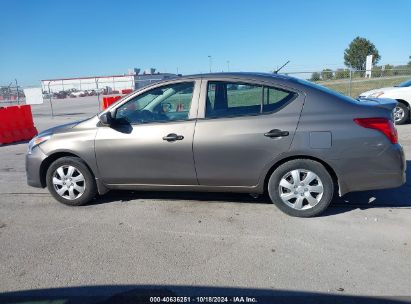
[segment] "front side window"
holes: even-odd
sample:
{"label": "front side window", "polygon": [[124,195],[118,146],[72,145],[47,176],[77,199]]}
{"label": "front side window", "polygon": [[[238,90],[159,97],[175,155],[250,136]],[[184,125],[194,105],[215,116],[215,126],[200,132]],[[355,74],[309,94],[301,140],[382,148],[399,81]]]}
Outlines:
{"label": "front side window", "polygon": [[116,119],[124,119],[130,123],[140,123],[183,120],[187,120],[191,104],[194,87],[194,82],[187,82],[168,85],[152,89],[135,97],[124,104],[117,109],[116,114]]}
{"label": "front side window", "polygon": [[206,117],[210,118],[242,116],[247,115],[256,115],[276,111],[296,96],[296,94],[282,89],[253,84],[224,82],[218,81],[208,81],[206,107]]}

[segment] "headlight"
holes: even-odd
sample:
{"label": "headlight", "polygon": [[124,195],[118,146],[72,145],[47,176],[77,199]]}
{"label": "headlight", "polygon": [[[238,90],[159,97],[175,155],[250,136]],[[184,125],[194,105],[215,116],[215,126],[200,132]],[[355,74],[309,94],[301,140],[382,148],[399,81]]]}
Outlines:
{"label": "headlight", "polygon": [[370,97],[374,98],[378,98],[385,93],[380,91],[379,92],[375,92],[370,95]]}
{"label": "headlight", "polygon": [[35,137],[29,142],[28,149],[28,154],[31,154],[33,149],[34,148],[39,145],[43,143],[52,137],[50,136],[52,135],[45,135],[43,136]]}

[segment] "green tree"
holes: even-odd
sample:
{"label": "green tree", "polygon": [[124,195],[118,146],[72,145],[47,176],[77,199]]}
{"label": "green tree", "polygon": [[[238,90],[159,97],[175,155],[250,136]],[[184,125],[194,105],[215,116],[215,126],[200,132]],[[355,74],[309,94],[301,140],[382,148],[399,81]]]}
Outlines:
{"label": "green tree", "polygon": [[408,65],[411,65],[411,56],[409,56],[410,62],[409,60]]}
{"label": "green tree", "polygon": [[320,73],[316,72],[313,72],[310,79],[312,81],[319,81],[321,77]]}
{"label": "green tree", "polygon": [[384,71],[383,75],[386,76],[392,76],[394,73],[393,68],[394,70],[394,66],[389,64],[386,64],[384,67]]}
{"label": "green tree", "polygon": [[321,78],[324,80],[329,80],[333,78],[333,73],[331,69],[323,69],[323,71],[321,73]]}
{"label": "green tree", "polygon": [[347,69],[337,69],[335,73],[335,77],[336,79],[340,79],[349,78],[349,70]]}
{"label": "green tree", "polygon": [[347,49],[345,50],[344,55],[344,64],[349,67],[359,70],[365,70],[366,66],[366,57],[369,55],[373,55],[373,65],[377,64],[381,58],[378,51],[376,47],[373,43],[366,39],[361,37],[356,37],[349,45]]}

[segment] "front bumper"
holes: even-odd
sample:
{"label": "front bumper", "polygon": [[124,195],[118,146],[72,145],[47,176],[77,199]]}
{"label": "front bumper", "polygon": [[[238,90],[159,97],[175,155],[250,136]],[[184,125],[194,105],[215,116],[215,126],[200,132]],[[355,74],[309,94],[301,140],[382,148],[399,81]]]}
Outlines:
{"label": "front bumper", "polygon": [[30,186],[39,188],[43,188],[46,186],[42,183],[41,174],[41,165],[46,158],[47,157],[43,152],[39,146],[36,146],[38,147],[33,148],[32,153],[26,155],[26,163],[25,161],[26,170],[27,184]]}

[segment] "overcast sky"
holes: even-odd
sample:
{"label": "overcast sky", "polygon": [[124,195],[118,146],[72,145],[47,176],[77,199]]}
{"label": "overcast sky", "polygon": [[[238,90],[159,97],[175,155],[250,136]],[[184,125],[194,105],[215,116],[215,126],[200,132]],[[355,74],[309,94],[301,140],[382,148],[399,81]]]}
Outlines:
{"label": "overcast sky", "polygon": [[6,85],[16,78],[22,85],[36,85],[42,79],[83,76],[121,74],[134,67],[147,68],[154,67],[163,72],[178,72],[184,74],[209,72],[209,55],[212,55],[212,71],[227,71],[229,60],[230,71],[257,71],[268,72],[288,61],[292,61],[285,71],[311,71],[326,68],[336,69],[343,66],[343,52],[351,40],[357,36],[365,37],[375,43],[382,58],[380,63],[401,64],[407,63],[411,50],[411,0],[376,1],[360,0],[264,1],[260,0],[194,1],[172,0],[166,1],[85,1],[37,1],[1,0],[0,21],[0,85]]}

